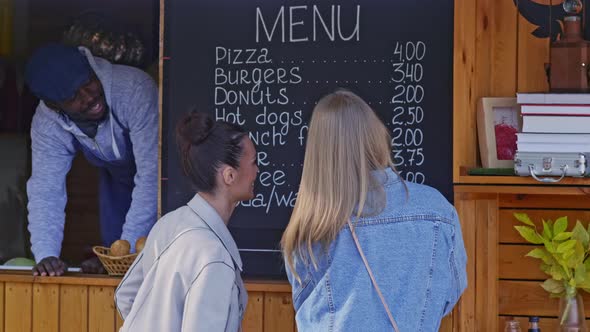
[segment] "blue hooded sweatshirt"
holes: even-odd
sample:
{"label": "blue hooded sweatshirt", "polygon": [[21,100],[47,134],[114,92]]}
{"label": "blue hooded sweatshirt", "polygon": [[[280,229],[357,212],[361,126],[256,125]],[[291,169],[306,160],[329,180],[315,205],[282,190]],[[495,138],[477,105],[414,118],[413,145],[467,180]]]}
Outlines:
{"label": "blue hooded sweatshirt", "polygon": [[94,56],[85,48],[80,48],[102,84],[109,109],[108,116],[99,124],[96,136],[91,138],[84,134],[71,120],[49,108],[41,100],[33,118],[31,129],[32,149],[32,174],[27,183],[29,222],[28,228],[31,234],[32,251],[37,262],[48,256],[60,256],[65,220],[65,207],[67,200],[66,184],[65,180],[77,151],[81,151],[90,163],[98,167],[120,170],[108,173],[113,177],[110,181],[132,182],[131,202],[123,224],[121,238],[129,241],[133,248],[137,238],[148,234],[157,217],[158,157],[158,132],[159,124],[157,87],[152,79],[141,70],[131,67],[113,64],[103,59]]}

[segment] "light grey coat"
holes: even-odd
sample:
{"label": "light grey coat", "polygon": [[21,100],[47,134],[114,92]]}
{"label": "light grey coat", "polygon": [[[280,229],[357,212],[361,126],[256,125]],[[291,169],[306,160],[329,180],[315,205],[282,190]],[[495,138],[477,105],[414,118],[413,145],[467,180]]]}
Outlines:
{"label": "light grey coat", "polygon": [[198,194],[187,205],[167,214],[158,221],[150,232],[144,248],[126,274],[115,293],[115,302],[121,316],[125,321],[121,331],[239,331],[242,319],[247,303],[247,294],[241,278],[242,262],[235,242],[217,211]]}

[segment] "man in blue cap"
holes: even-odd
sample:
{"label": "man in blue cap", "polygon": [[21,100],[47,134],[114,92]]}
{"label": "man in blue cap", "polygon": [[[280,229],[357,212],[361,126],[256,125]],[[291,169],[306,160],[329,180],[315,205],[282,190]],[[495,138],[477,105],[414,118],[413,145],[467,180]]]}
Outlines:
{"label": "man in blue cap", "polygon": [[[139,237],[147,235],[157,217],[158,145],[158,126],[157,87],[148,75],[136,68],[114,64],[94,56],[87,49],[51,44],[37,50],[27,64],[25,79],[32,92],[41,100],[34,115],[31,128],[32,150],[32,174],[27,184],[29,220],[32,248],[37,264],[33,269],[33,275],[62,275],[66,269],[64,262],[59,259],[65,221],[65,207],[67,200],[65,180],[75,154],[80,150],[89,162],[100,169],[100,226],[103,245],[107,246],[121,238],[129,241],[133,249],[135,242]],[[99,273],[103,268],[95,257],[82,263],[82,271],[90,273]]]}

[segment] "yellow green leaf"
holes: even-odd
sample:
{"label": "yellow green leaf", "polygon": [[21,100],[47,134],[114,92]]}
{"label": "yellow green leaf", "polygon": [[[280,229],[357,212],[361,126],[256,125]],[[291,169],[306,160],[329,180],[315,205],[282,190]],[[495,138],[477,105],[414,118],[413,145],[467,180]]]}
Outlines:
{"label": "yellow green leaf", "polygon": [[543,243],[543,239],[539,236],[533,228],[526,226],[514,226],[515,228],[524,239],[531,243],[535,244],[539,244]]}
{"label": "yellow green leaf", "polygon": [[574,277],[576,284],[581,284],[585,281],[586,275],[586,270],[584,265],[582,264],[581,264],[577,266],[575,270],[575,277]]}
{"label": "yellow green leaf", "polygon": [[536,226],[534,224],[526,213],[513,213],[514,217],[519,221],[527,225],[534,226],[532,227]]}
{"label": "yellow green leaf", "polygon": [[579,220],[578,220],[572,231],[572,239],[575,239],[579,241],[582,245],[584,249],[584,251],[588,251],[590,241],[590,237],[588,233]]}
{"label": "yellow green leaf", "polygon": [[564,232],[557,234],[553,239],[553,240],[558,241],[562,241],[568,239],[572,237],[572,232]]}
{"label": "yellow green leaf", "polygon": [[558,253],[564,253],[572,249],[573,249],[577,242],[576,240],[568,240],[558,245],[556,251]]}
{"label": "yellow green leaf", "polygon": [[575,269],[579,266],[584,266],[585,271],[585,267],[583,263],[584,255],[585,257],[585,252],[583,248],[581,243],[576,241],[576,243],[574,247],[574,250],[572,250],[573,254],[571,256],[567,257],[567,266],[570,268]]}
{"label": "yellow green leaf", "polygon": [[540,265],[540,269],[545,273],[549,275],[551,275],[551,265],[550,265],[547,263],[541,263]]}
{"label": "yellow green leaf", "polygon": [[544,245],[548,252],[553,253],[557,252],[556,251],[555,245],[550,241],[544,241]]}
{"label": "yellow green leaf", "polygon": [[556,220],[554,225],[553,228],[553,232],[554,236],[556,236],[560,233],[566,230],[568,225],[567,217],[561,217]]}
{"label": "yellow green leaf", "polygon": [[525,255],[526,256],[540,259],[544,259],[547,255],[546,251],[544,249],[540,248],[535,248]]}
{"label": "yellow green leaf", "polygon": [[547,291],[550,293],[556,294],[561,293],[565,291],[564,283],[553,279],[547,279],[541,286]]}
{"label": "yellow green leaf", "polygon": [[567,267],[572,267],[570,261],[574,261],[575,260],[574,253],[575,255],[575,251],[572,247],[572,249],[566,250],[566,251],[562,253],[563,260],[567,261],[566,262]]}
{"label": "yellow green leaf", "polygon": [[543,220],[542,222],[543,226],[543,233],[542,231],[543,237],[544,237],[549,240],[551,240],[553,236],[552,232],[551,228],[552,229],[548,223]]}
{"label": "yellow green leaf", "polygon": [[562,280],[567,279],[567,275],[563,268],[559,265],[551,265],[549,273],[552,277],[553,279],[558,280]]}

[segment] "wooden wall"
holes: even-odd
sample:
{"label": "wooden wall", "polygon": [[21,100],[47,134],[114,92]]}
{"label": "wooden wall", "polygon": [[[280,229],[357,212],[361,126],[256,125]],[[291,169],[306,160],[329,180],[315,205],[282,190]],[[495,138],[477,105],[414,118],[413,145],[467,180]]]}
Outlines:
{"label": "wooden wall", "polygon": [[[541,316],[541,326],[544,331],[555,330],[558,305],[539,285],[545,278],[534,258],[524,258],[524,254],[534,247],[522,241],[513,227],[516,223],[511,214],[516,211],[529,213],[536,221],[563,216],[569,216],[571,228],[576,219],[581,219],[586,226],[590,220],[590,180],[568,178],[558,184],[542,185],[531,178],[511,176],[491,177],[467,175],[466,169],[480,166],[476,126],[476,104],[481,97],[515,97],[516,92],[546,92],[548,87],[544,66],[549,60],[549,40],[536,38],[530,33],[537,28],[519,15],[514,0],[455,0],[454,91],[454,137],[453,174],[456,207],[461,220],[468,257],[468,287],[459,304],[454,322],[457,331],[503,331],[506,316],[517,315],[525,328],[528,316]],[[586,316],[590,317],[590,296],[584,294],[586,305]],[[533,0],[537,3],[547,5],[551,0]],[[561,2],[553,0],[553,5]]]}
{"label": "wooden wall", "polygon": [[[480,165],[477,145],[476,114],[477,101],[482,97],[515,97],[516,92],[542,92],[548,89],[544,66],[549,59],[549,40],[536,38],[530,34],[536,28],[518,14],[513,0],[455,0],[454,65],[454,141],[453,170],[454,182],[459,183],[466,181],[461,173],[462,167],[474,167]],[[538,3],[549,4],[550,0],[534,0]]]}

